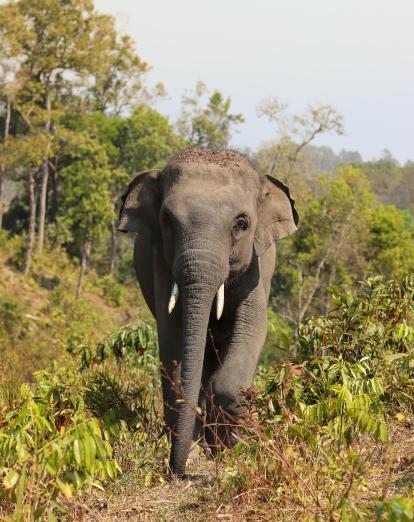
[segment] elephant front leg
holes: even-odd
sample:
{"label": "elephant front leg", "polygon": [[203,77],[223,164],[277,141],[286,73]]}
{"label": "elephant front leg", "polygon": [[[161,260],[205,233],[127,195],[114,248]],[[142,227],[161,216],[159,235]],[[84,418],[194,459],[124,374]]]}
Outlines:
{"label": "elephant front leg", "polygon": [[218,369],[220,364],[217,345],[216,347],[210,328],[207,335],[207,336],[203,369],[202,381],[198,403],[198,409],[196,417],[195,427],[193,436],[193,440],[199,444],[203,450],[206,456],[211,456],[211,450],[206,437],[207,414],[209,401],[209,389],[213,373]]}
{"label": "elephant front leg", "polygon": [[261,349],[266,339],[267,327],[266,297],[262,286],[255,289],[246,300],[242,302],[237,309],[231,329],[231,335],[228,344],[223,351],[222,359],[210,382],[208,398],[206,436],[208,443],[214,452],[221,447],[232,447],[236,441],[233,435],[245,410],[244,391],[251,387]]}
{"label": "elephant front leg", "polygon": [[177,305],[171,314],[168,310],[168,304],[173,281],[160,256],[155,251],[154,258],[154,275],[153,280],[154,288],[155,312],[157,323],[161,378],[163,400],[164,416],[164,421],[169,437],[176,431],[177,412],[177,401],[179,398],[179,393],[181,366],[181,344],[182,340],[181,313],[181,307]]}

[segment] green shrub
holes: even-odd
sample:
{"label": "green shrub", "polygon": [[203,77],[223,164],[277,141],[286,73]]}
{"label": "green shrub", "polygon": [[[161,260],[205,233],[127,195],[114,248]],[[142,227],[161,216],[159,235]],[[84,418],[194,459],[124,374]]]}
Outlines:
{"label": "green shrub", "polygon": [[35,386],[22,385],[15,407],[5,412],[0,431],[0,474],[2,478],[1,498],[9,501],[16,516],[27,519],[40,518],[43,514],[55,511],[63,515],[66,510],[61,498],[69,498],[86,487],[99,487],[102,480],[115,477],[120,470],[119,464],[112,457],[112,449],[109,435],[123,426],[106,425],[96,418],[87,415],[82,396],[74,386],[61,380],[62,376],[57,377],[45,372],[37,372]]}
{"label": "green shrub", "polygon": [[377,521],[398,522],[412,522],[414,519],[414,501],[413,499],[398,497],[395,497],[379,503],[376,508]]}
{"label": "green shrub", "polygon": [[[253,504],[260,503],[289,519],[289,515],[314,520],[364,520],[371,515],[375,505],[357,501],[358,495],[370,488],[368,479],[374,468],[376,445],[384,447],[388,439],[388,425],[399,418],[411,424],[414,407],[414,275],[399,281],[384,282],[379,276],[365,281],[357,293],[344,293],[335,288],[331,290],[336,307],[328,317],[313,317],[303,324],[291,351],[296,355],[296,361],[275,364],[273,368],[261,368],[257,375],[258,391],[247,394],[249,409],[237,437],[238,442],[232,452],[226,451],[222,454],[226,472],[217,492],[223,502],[229,497],[246,498]],[[412,506],[407,499],[385,501],[377,506],[377,513],[381,520],[406,520]]]}
{"label": "green shrub", "polygon": [[19,338],[25,335],[27,326],[27,319],[25,315],[26,310],[22,303],[14,299],[7,297],[0,299],[0,347],[2,344],[7,345],[6,341],[10,342],[11,346],[14,346],[15,338]]}
{"label": "green shrub", "polygon": [[363,283],[359,293],[342,293],[335,289],[331,290],[336,309],[328,316],[312,318],[302,325],[295,348],[297,355],[297,364],[280,365],[269,378],[264,392],[259,400],[263,416],[283,416],[287,410],[294,413],[300,421],[295,428],[299,433],[302,429],[301,422],[312,422],[336,441],[345,441],[348,445],[358,433],[368,433],[384,443],[387,439],[386,415],[401,410],[413,412],[414,366],[414,329],[411,324],[414,307],[414,275],[399,283],[392,281],[384,283],[381,277],[372,278]]}
{"label": "green shrub", "polygon": [[276,313],[270,307],[268,310],[268,325],[266,342],[260,355],[260,364],[265,365],[269,365],[279,361],[285,360],[289,354],[290,341],[292,337],[293,330],[288,321]]}
{"label": "green shrub", "polygon": [[101,291],[103,296],[110,305],[116,306],[120,306],[123,302],[125,294],[125,290],[123,285],[116,281],[114,277],[110,275],[105,275],[107,276],[100,277],[97,282],[98,286]]}
{"label": "green shrub", "polygon": [[156,337],[154,332],[150,326],[143,322],[136,325],[125,327],[120,330],[115,334],[107,339],[94,345],[86,344],[79,346],[79,352],[83,367],[88,367],[94,364],[101,364],[112,355],[119,359],[126,359],[132,362],[133,366],[138,364],[144,368],[148,363],[154,367],[157,363],[156,355],[158,350]]}

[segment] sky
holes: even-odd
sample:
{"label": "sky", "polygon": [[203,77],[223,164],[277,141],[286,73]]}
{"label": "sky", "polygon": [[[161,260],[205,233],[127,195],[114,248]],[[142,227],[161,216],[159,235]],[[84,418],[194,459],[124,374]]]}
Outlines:
{"label": "sky", "polygon": [[152,66],[147,82],[154,85],[161,80],[168,92],[168,99],[157,104],[156,108],[174,120],[179,113],[181,96],[200,80],[212,89],[218,89],[232,100],[232,112],[243,113],[246,121],[232,137],[232,146],[240,148],[249,147],[253,149],[276,136],[276,131],[268,121],[257,117],[257,107],[264,98],[275,97],[288,104],[291,112],[303,112],[308,104],[326,103],[332,105],[345,117],[345,136],[321,136],[315,144],[331,146],[336,152],[342,149],[358,150],[365,159],[379,158],[386,147],[401,163],[414,157],[414,0],[122,0],[95,0],[96,10],[116,16],[118,29],[134,38],[139,56]]}

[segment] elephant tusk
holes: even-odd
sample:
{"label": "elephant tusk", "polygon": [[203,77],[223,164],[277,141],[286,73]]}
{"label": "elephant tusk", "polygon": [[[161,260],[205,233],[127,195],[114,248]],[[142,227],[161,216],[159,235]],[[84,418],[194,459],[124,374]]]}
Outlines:
{"label": "elephant tusk", "polygon": [[217,293],[216,300],[216,315],[218,321],[221,318],[224,307],[224,284],[222,284],[219,289]]}
{"label": "elephant tusk", "polygon": [[176,282],[175,281],[172,287],[171,294],[168,305],[168,313],[171,314],[177,302],[179,295],[179,291],[178,286]]}

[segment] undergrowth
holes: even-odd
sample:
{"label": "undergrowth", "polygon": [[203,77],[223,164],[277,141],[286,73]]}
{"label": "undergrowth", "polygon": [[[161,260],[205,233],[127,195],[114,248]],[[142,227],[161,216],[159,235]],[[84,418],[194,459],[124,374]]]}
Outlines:
{"label": "undergrowth", "polygon": [[[364,282],[357,293],[344,293],[335,288],[331,289],[336,308],[326,317],[314,317],[302,325],[298,339],[291,348],[292,361],[259,368],[255,390],[246,391],[247,412],[242,424],[234,433],[238,444],[217,456],[210,483],[198,488],[197,503],[204,507],[205,519],[210,512],[216,515],[224,505],[240,518],[264,520],[413,520],[414,444],[412,440],[414,375],[414,275],[398,282],[372,278]],[[12,392],[4,386],[0,399],[0,433],[1,515],[24,519],[73,517],[75,506],[88,505],[88,509],[96,509],[102,498],[128,497],[155,487],[176,488],[167,482],[168,442],[163,430],[156,337],[149,324],[140,323],[124,329],[100,342],[82,340],[69,346],[71,354],[64,368],[35,373],[33,384],[25,384]],[[0,309],[6,318],[23,312],[7,305]]]}
{"label": "undergrowth", "polygon": [[[376,502],[381,501],[376,514],[380,518],[395,509],[395,520],[411,520],[414,479],[414,458],[407,459],[405,472],[412,478],[398,489],[404,499],[384,500],[388,493],[385,481],[380,488],[375,482],[376,469],[390,444],[389,425],[395,437],[399,437],[394,425],[410,430],[414,424],[414,331],[413,324],[414,302],[414,277],[410,276],[399,283],[392,281],[385,284],[380,276],[363,282],[358,293],[342,293],[336,288],[331,289],[336,307],[328,317],[313,317],[303,325],[293,351],[297,353],[295,362],[276,365],[264,377],[262,390],[254,394],[243,428],[237,435],[239,442],[232,451],[226,451],[223,456],[227,472],[222,484],[223,493],[234,498],[234,491],[249,506],[274,504],[274,509],[283,517],[331,520],[356,520],[371,516]],[[414,444],[411,439],[410,451],[413,458]]]}

